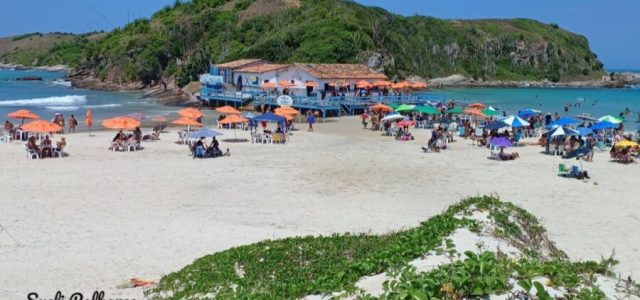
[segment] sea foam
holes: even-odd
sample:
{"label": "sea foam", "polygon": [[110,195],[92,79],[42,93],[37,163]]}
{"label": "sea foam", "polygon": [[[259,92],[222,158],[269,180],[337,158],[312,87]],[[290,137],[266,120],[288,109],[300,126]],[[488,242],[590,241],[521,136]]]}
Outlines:
{"label": "sea foam", "polygon": [[38,98],[17,100],[12,100],[0,101],[0,106],[71,106],[84,103],[88,100],[85,95],[68,95],[66,96],[58,96],[42,98]]}

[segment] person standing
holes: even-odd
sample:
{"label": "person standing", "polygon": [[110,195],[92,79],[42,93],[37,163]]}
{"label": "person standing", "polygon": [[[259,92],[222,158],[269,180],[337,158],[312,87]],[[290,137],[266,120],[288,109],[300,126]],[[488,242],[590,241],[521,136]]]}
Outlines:
{"label": "person standing", "polygon": [[75,131],[75,129],[78,124],[78,123],[74,115],[72,114],[69,120],[69,133],[74,133]]}
{"label": "person standing", "polygon": [[314,131],[313,126],[315,122],[315,117],[313,113],[308,113],[307,119],[308,123],[309,126],[308,131]]}
{"label": "person standing", "polygon": [[362,114],[361,119],[362,117],[362,123],[364,128],[366,129],[367,127],[367,121],[369,118],[367,111],[365,110]]}

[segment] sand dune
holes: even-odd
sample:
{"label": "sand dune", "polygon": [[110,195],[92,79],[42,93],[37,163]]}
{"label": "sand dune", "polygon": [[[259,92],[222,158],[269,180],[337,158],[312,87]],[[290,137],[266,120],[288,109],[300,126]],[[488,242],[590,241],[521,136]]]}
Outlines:
{"label": "sand dune", "polygon": [[[420,149],[429,131],[414,129],[417,141],[399,142],[362,129],[357,118],[341,118],[319,126],[316,132],[296,131],[288,145],[256,145],[249,143],[220,143],[231,149],[232,157],[202,160],[189,157],[186,147],[174,143],[175,131],[163,135],[160,142],[145,143],[143,152],[115,153],[105,150],[113,132],[99,132],[90,138],[86,132],[67,136],[69,157],[38,161],[26,159],[21,144],[0,144],[2,175],[0,182],[0,224],[7,230],[0,235],[0,299],[24,299],[28,292],[38,292],[41,297],[52,298],[58,289],[67,294],[78,291],[88,294],[95,290],[105,290],[108,297],[143,297],[140,289],[117,290],[115,286],[132,277],[156,280],[201,256],[230,247],[262,240],[298,235],[364,232],[380,233],[415,225],[468,195],[494,193],[523,207],[542,219],[552,239],[574,259],[598,259],[614,250],[621,263],[618,272],[640,277],[640,236],[634,232],[640,225],[638,196],[640,168],[636,165],[621,165],[608,162],[608,153],[596,154],[595,163],[584,163],[593,178],[587,182],[556,177],[557,165],[562,159],[543,155],[539,147],[521,147],[517,149],[522,158],[511,162],[498,162],[487,159],[489,152],[461,139],[441,154],[423,154]],[[238,132],[239,137],[248,139],[248,132]],[[233,137],[232,130],[224,137]]]}

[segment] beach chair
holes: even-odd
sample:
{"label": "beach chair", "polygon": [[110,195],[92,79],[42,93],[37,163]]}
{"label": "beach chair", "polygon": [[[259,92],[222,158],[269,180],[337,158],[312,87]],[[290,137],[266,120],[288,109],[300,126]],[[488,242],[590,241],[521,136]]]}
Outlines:
{"label": "beach chair", "polygon": [[597,151],[600,152],[605,152],[607,151],[607,147],[604,142],[603,140],[598,140],[597,143]]}
{"label": "beach chair", "polygon": [[566,166],[566,164],[562,163],[560,163],[559,166],[559,170],[558,175],[561,176],[565,177],[570,175],[570,171]]}
{"label": "beach chair", "polygon": [[53,155],[51,155],[55,158],[57,155],[59,158],[63,158],[64,154],[63,149],[61,148],[53,148]]}
{"label": "beach chair", "polygon": [[490,145],[490,158],[495,160],[499,160],[499,147],[492,145]]}
{"label": "beach chair", "polygon": [[194,159],[199,157],[200,158],[206,158],[206,151],[204,147],[200,146],[198,146],[195,150],[195,152]]}
{"label": "beach chair", "polygon": [[474,134],[472,138],[472,145],[474,145],[481,146],[479,142],[478,142],[482,137],[483,133],[483,129],[481,128],[477,128],[474,130]]}
{"label": "beach chair", "polygon": [[281,135],[277,133],[273,135],[272,139],[272,143],[276,144],[277,143],[281,143]]}
{"label": "beach chair", "polygon": [[25,145],[25,149],[27,157],[31,158],[32,159],[41,159],[41,157],[39,153],[34,150],[30,149]]}

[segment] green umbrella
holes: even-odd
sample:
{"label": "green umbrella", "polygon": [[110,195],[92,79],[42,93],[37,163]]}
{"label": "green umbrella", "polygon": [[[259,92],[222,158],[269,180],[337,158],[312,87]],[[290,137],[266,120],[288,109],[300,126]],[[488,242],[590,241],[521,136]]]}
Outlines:
{"label": "green umbrella", "polygon": [[390,107],[395,110],[396,109],[400,106],[399,105],[395,103],[392,103],[388,105]]}
{"label": "green umbrella", "polygon": [[448,110],[447,113],[450,114],[463,114],[463,109],[460,107],[455,107],[453,108]]}
{"label": "green umbrella", "polygon": [[618,124],[624,122],[624,118],[609,115],[602,117],[597,121],[601,122],[607,122],[615,124]]}
{"label": "green umbrella", "polygon": [[490,109],[483,109],[482,111],[486,116],[491,117],[496,116],[501,114],[497,111]]}
{"label": "green umbrella", "polygon": [[404,112],[413,111],[417,108],[416,107],[415,105],[411,105],[403,104],[396,108],[395,107],[395,111],[398,112]]}
{"label": "green umbrella", "polygon": [[417,109],[418,112],[430,115],[437,115],[441,113],[435,108],[431,106],[421,106],[417,107]]}

